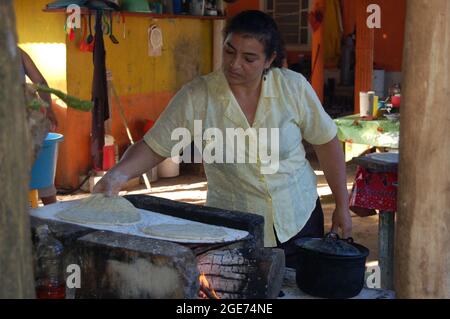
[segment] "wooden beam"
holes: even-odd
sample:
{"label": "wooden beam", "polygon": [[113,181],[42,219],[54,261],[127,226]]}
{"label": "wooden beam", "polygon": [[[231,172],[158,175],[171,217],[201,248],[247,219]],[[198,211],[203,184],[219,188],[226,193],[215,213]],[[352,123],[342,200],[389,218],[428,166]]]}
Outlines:
{"label": "wooden beam", "polygon": [[1,183],[0,200],[0,299],[7,298],[31,298],[35,296],[34,287],[30,231],[28,209],[28,188],[31,157],[30,136],[26,122],[26,111],[23,81],[19,77],[19,63],[21,63],[21,57],[17,47],[15,16],[12,0],[0,1],[0,123],[0,179]]}
{"label": "wooden beam", "polygon": [[400,157],[399,174],[399,192],[396,237],[394,279],[395,289],[399,298],[450,298],[450,175],[449,171],[450,155],[450,114],[449,110],[450,90],[450,0],[408,0],[407,5],[406,28],[403,65],[404,79],[401,112]]}
{"label": "wooden beam", "polygon": [[[323,42],[324,32],[324,22],[323,20],[318,29],[313,32],[312,37],[312,47],[311,84],[320,100],[323,104],[324,90],[324,46]],[[321,11],[325,14],[325,9],[326,7],[325,0],[314,0],[312,11]]]}
{"label": "wooden beam", "polygon": [[368,14],[367,12],[367,8],[374,0],[358,0],[356,3],[356,54],[355,77],[355,103],[354,112],[355,114],[360,112],[359,103],[359,92],[364,91],[372,91],[372,83],[374,55],[374,29],[368,28],[367,23]]}
{"label": "wooden beam", "polygon": [[378,243],[379,255],[379,265],[381,272],[381,288],[384,289],[393,290],[393,276],[394,254],[394,246],[395,224],[395,212],[381,211],[379,213],[379,233]]}
{"label": "wooden beam", "polygon": [[222,65],[222,58],[223,58],[222,54],[224,38],[223,35],[223,30],[225,27],[225,21],[221,20],[215,20],[213,23],[213,40],[212,38],[213,44],[213,70],[215,71],[220,69]]}

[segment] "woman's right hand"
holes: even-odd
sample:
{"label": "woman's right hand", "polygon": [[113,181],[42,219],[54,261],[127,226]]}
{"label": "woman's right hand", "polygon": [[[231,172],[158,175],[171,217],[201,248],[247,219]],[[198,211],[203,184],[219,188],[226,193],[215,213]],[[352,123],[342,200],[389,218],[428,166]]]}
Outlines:
{"label": "woman's right hand", "polygon": [[111,196],[118,195],[123,186],[132,178],[139,176],[153,168],[165,158],[156,153],[142,140],[127,149],[119,163],[106,173],[106,175],[98,182],[94,188],[93,193],[103,193],[107,196]]}
{"label": "woman's right hand", "polygon": [[122,188],[129,180],[128,176],[113,168],[113,169],[104,175],[98,183],[94,186],[93,193],[102,193],[109,197],[113,196],[118,195]]}

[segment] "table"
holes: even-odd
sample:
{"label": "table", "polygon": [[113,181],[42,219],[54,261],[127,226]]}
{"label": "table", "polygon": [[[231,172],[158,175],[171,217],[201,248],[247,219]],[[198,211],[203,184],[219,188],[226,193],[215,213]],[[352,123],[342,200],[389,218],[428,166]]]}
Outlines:
{"label": "table", "polygon": [[[378,236],[379,258],[379,265],[381,272],[381,288],[386,289],[393,289],[394,248],[395,226],[395,213],[397,205],[396,198],[397,177],[398,163],[398,154],[390,153],[374,153],[365,156],[354,158],[353,161],[360,166],[357,175],[351,197],[351,205],[355,204],[364,209],[379,210],[379,225]],[[361,189],[357,190],[358,186]]]}
{"label": "table", "polygon": [[[354,154],[359,155],[365,150],[372,147],[381,147],[399,149],[400,121],[394,121],[383,118],[372,120],[365,120],[360,118],[359,114],[356,114],[335,119],[334,122],[336,123],[338,130],[338,136],[339,140],[345,143],[346,151],[346,161],[350,160]],[[357,145],[362,145],[362,147],[355,146]]]}

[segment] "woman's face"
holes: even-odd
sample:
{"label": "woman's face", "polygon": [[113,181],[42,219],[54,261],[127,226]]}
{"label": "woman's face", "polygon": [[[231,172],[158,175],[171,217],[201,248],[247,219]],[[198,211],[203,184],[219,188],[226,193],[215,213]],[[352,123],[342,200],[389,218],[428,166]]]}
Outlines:
{"label": "woman's face", "polygon": [[224,73],[230,85],[244,85],[254,83],[261,80],[264,69],[269,68],[275,58],[275,54],[268,60],[265,54],[264,47],[262,43],[256,39],[247,35],[230,33],[225,40],[223,50],[223,67]]}

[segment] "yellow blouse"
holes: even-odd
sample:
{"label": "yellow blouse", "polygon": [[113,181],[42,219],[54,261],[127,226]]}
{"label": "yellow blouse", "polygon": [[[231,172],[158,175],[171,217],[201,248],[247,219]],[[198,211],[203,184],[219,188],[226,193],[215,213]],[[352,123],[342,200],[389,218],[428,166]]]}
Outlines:
{"label": "yellow blouse", "polygon": [[[267,157],[262,158],[257,152],[255,162],[237,163],[204,163],[208,184],[207,205],[224,209],[255,213],[265,217],[265,247],[276,247],[275,229],[280,242],[286,242],[300,231],[308,220],[315,206],[318,195],[316,177],[312,168],[306,159],[302,139],[314,145],[327,144],[337,135],[336,125],[324,110],[314,91],[308,82],[301,74],[286,69],[272,68],[262,86],[261,94],[252,128],[256,131],[262,128],[267,128],[269,132],[266,144],[270,154],[272,144],[270,130],[274,128],[279,129],[279,159],[276,173],[264,173],[261,168],[267,166]],[[165,157],[170,157],[172,149],[179,142],[178,138],[172,140],[172,132],[177,128],[186,128],[191,135],[191,140],[201,139],[203,148],[216,139],[211,136],[204,136],[205,129],[216,128],[225,134],[227,128],[248,130],[250,126],[231,90],[222,71],[216,71],[205,76],[199,77],[186,85],[176,94],[153,127],[144,137],[145,142],[157,153]],[[255,134],[249,134],[249,140],[255,139]],[[201,120],[201,129],[196,125],[200,122],[194,120]]]}

